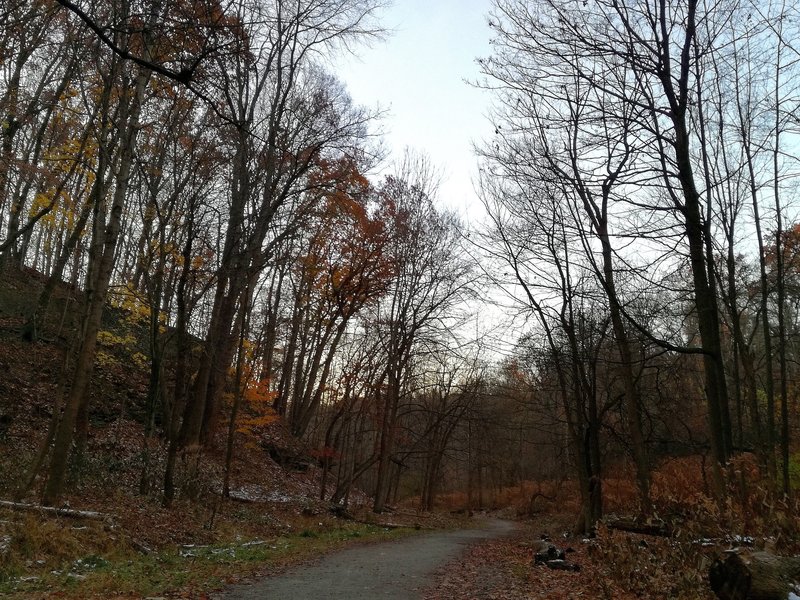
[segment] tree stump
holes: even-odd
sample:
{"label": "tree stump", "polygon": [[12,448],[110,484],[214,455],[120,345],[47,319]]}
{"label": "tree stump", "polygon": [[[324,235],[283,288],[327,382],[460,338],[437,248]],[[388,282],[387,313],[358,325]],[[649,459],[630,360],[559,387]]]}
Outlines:
{"label": "tree stump", "polygon": [[711,566],[709,572],[709,581],[712,589],[720,600],[786,600],[800,581],[800,557],[781,557],[764,551],[744,554],[731,553],[724,560],[718,559]]}

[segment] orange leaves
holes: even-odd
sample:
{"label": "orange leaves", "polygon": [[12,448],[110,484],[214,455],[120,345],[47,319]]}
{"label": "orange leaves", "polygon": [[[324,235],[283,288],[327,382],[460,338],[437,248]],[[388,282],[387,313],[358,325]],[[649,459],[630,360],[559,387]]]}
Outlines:
{"label": "orange leaves", "polygon": [[248,384],[245,389],[243,396],[246,401],[252,404],[260,404],[271,403],[277,394],[269,389],[269,380],[265,378],[259,381]]}
{"label": "orange leaves", "polygon": [[343,159],[335,161],[320,158],[318,166],[309,179],[319,194],[319,203],[314,214],[315,232],[308,241],[307,252],[298,259],[298,272],[306,283],[307,295],[339,316],[350,316],[366,302],[384,292],[394,272],[393,263],[385,251],[389,237],[380,197],[374,191],[367,179],[360,173],[352,159]]}
{"label": "orange leaves", "polygon": [[249,359],[243,367],[242,379],[243,383],[242,396],[243,403],[242,412],[237,421],[237,432],[250,436],[258,436],[262,429],[278,420],[279,416],[272,408],[272,403],[276,396],[276,392],[270,389],[270,382],[268,378],[256,379],[252,376],[253,368],[252,353],[250,348],[244,348]]}
{"label": "orange leaves", "polygon": [[[784,267],[787,273],[795,273],[800,272],[800,223],[796,223],[789,228],[782,232],[781,238],[782,252]],[[768,265],[775,267],[777,264],[777,258],[776,247],[773,236],[773,243],[768,246],[766,250],[766,261]]]}
{"label": "orange leaves", "polygon": [[245,418],[240,421],[236,432],[252,435],[257,435],[257,429],[265,427],[273,423],[279,419],[278,415],[274,413]]}

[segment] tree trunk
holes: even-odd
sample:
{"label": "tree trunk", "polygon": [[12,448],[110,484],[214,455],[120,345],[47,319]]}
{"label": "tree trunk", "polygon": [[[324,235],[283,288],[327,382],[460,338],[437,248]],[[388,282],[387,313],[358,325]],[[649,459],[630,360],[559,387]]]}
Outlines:
{"label": "tree trunk", "polygon": [[390,373],[388,388],[385,393],[385,400],[383,406],[383,416],[380,433],[378,464],[377,480],[373,505],[373,512],[379,513],[384,510],[388,499],[390,478],[391,456],[394,446],[394,419],[398,403],[399,383]]}
{"label": "tree trunk", "polygon": [[617,294],[612,257],[612,249],[605,219],[602,219],[600,232],[603,258],[603,276],[615,340],[620,359],[620,369],[625,391],[624,406],[626,421],[629,430],[631,449],[636,470],[636,479],[641,507],[645,512],[650,510],[650,469],[642,426],[640,410],[641,402],[635,379],[631,346],[622,315],[622,311]]}
{"label": "tree trunk", "polygon": [[[224,380],[227,364],[223,364],[224,355],[229,355],[224,351],[229,342],[231,325],[239,290],[232,289],[226,294],[229,278],[227,274],[222,276],[216,291],[210,324],[194,385],[185,407],[180,434],[180,445],[185,448],[199,445],[204,426],[210,419],[209,411],[213,412],[211,406],[217,400],[210,395],[218,390],[220,380]],[[238,287],[230,280],[230,288]]]}
{"label": "tree trunk", "polygon": [[152,283],[148,285],[148,290],[150,309],[149,333],[150,371],[145,417],[142,451],[142,466],[140,480],[140,495],[149,494],[151,477],[150,468],[150,458],[151,446],[154,442],[155,420],[159,400],[163,403],[162,390],[162,368],[164,345],[161,340],[159,312],[163,290],[166,257],[163,255],[165,244],[163,227],[160,232],[160,254]]}
{"label": "tree trunk", "polygon": [[174,475],[179,443],[179,417],[183,411],[186,398],[186,385],[187,357],[189,353],[188,322],[187,292],[194,235],[194,211],[192,206],[189,211],[185,244],[182,249],[182,267],[177,285],[176,302],[176,360],[174,394],[169,417],[165,426],[168,440],[168,451],[164,479],[164,494],[163,503],[166,507],[170,506],[175,497]]}
{"label": "tree trunk", "polygon": [[[689,248],[689,257],[694,287],[694,301],[698,324],[701,346],[704,352],[704,369],[712,451],[714,458],[713,468],[715,495],[720,499],[724,494],[724,482],[722,467],[727,461],[731,452],[731,431],[726,378],[722,353],[717,302],[714,284],[709,275],[712,269],[707,252],[708,223],[703,220],[701,197],[695,182],[689,131],[687,124],[688,100],[690,93],[688,76],[679,77],[676,90],[670,65],[669,48],[670,40],[665,37],[659,57],[665,61],[658,71],[665,97],[671,108],[670,116],[674,133],[673,147],[677,178],[683,201],[680,211],[684,219],[684,228]],[[680,57],[680,69],[686,73],[691,72],[692,55],[691,50],[697,41],[696,0],[688,2],[682,53]],[[660,16],[662,29],[666,24],[667,14],[663,11]],[[672,174],[665,172],[664,177],[668,180]]]}
{"label": "tree trunk", "polygon": [[115,191],[106,227],[101,227],[99,220],[105,216],[105,198],[101,196],[95,197],[95,226],[92,247],[91,268],[87,280],[84,319],[78,353],[75,362],[73,379],[59,426],[56,432],[53,453],[43,498],[43,503],[50,504],[56,502],[62,493],[77,419],[82,406],[85,402],[94,362],[97,338],[111,276],[113,271],[115,254],[120,232],[124,204],[127,194],[139,116],[150,72],[140,71],[135,82],[133,97],[121,107],[119,123],[123,132],[121,137],[120,158]]}

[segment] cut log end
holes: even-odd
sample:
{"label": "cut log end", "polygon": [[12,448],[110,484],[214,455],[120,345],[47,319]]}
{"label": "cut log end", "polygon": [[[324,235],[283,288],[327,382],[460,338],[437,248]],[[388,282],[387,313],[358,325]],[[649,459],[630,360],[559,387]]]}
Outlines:
{"label": "cut log end", "polygon": [[783,557],[765,552],[754,552],[746,554],[730,553],[727,557],[716,560],[709,569],[709,582],[712,590],[720,600],[787,600],[800,582],[800,557]]}

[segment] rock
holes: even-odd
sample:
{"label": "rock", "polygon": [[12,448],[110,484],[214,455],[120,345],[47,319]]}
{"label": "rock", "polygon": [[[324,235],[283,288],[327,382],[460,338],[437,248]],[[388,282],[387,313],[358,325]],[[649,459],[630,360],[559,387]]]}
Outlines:
{"label": "rock", "polygon": [[556,570],[572,571],[576,572],[580,570],[580,566],[578,564],[574,563],[561,559],[554,560],[550,560],[545,563],[548,568]]}
{"label": "rock", "polygon": [[548,561],[559,560],[563,560],[565,557],[565,553],[549,542],[542,540],[532,544],[534,565],[546,564]]}
{"label": "rock", "polygon": [[571,547],[566,550],[561,549],[552,544],[546,536],[542,536],[541,540],[531,543],[530,546],[533,551],[533,565],[546,565],[549,569],[569,571],[579,571],[580,567],[576,563],[570,562],[565,559],[566,552],[575,552]]}

